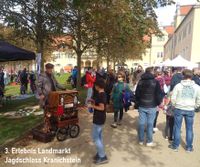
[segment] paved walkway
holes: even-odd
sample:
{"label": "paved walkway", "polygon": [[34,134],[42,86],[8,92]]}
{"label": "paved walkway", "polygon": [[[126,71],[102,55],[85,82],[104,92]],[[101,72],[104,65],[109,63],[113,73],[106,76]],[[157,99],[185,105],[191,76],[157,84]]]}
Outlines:
{"label": "paved walkway", "polygon": [[[137,125],[137,121],[138,111],[130,111],[126,114],[125,112],[123,125],[116,129],[113,129],[109,126],[113,119],[113,115],[108,113],[107,117],[107,121],[104,132],[104,140],[106,147],[106,151],[109,159],[109,163],[101,166],[110,167],[200,167],[200,113],[196,114],[195,119],[195,132],[194,147],[195,151],[192,153],[186,153],[184,149],[185,143],[185,130],[183,125],[182,132],[182,139],[181,146],[179,152],[174,152],[168,148],[169,143],[164,139],[163,134],[164,129],[165,125],[165,115],[161,112],[158,119],[158,127],[159,131],[155,133],[154,140],[157,145],[155,148],[148,148],[144,146],[139,146],[137,142],[137,133],[136,129]],[[36,141],[30,140],[28,141],[26,140],[20,143],[20,145],[28,145],[24,147],[27,149],[33,148],[34,149],[40,148],[40,149],[44,148],[48,149],[53,148],[71,148],[71,155],[63,154],[23,154],[13,155],[9,154],[7,157],[14,158],[18,157],[23,158],[27,157],[38,158],[48,157],[49,158],[58,158],[67,157],[76,158],[76,157],[81,159],[81,163],[70,164],[64,163],[56,164],[56,167],[91,167],[95,166],[92,161],[92,157],[95,153],[95,148],[90,136],[91,136],[92,116],[86,111],[81,111],[80,118],[81,132],[79,137],[75,139],[68,139],[63,142],[59,142],[55,139],[53,142],[45,144]],[[55,167],[55,164],[51,163],[45,163],[43,162],[38,164],[16,164],[15,167]],[[5,158],[7,158],[4,156],[0,158],[0,166],[4,167],[8,167],[13,166],[10,164],[5,164],[4,162]]]}

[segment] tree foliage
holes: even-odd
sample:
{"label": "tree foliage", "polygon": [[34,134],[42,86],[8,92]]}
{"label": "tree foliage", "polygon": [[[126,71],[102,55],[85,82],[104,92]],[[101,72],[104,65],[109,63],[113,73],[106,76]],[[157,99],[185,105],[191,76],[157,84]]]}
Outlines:
{"label": "tree foliage", "polygon": [[3,21],[4,19],[4,24],[9,27],[12,27],[14,31],[15,37],[16,38],[24,39],[33,42],[38,53],[42,53],[42,67],[44,63],[44,48],[48,48],[48,44],[52,43],[51,42],[52,36],[57,32],[57,28],[58,26],[53,24],[52,21],[55,17],[51,12],[51,8],[54,7],[54,1],[44,0],[43,1],[39,0],[2,0],[0,5],[2,6],[1,13]]}
{"label": "tree foliage", "polygon": [[152,33],[156,34],[160,34],[158,27],[157,18],[154,9],[158,7],[168,5],[174,2],[171,0],[42,0],[1,0],[0,4],[2,7],[1,14],[7,26],[13,27],[13,28],[17,34],[33,41],[37,49],[37,51],[43,53],[45,48],[51,41],[52,37],[56,34],[61,36],[67,34],[71,36],[73,40],[73,44],[68,46],[76,52],[79,72],[78,82],[80,83],[81,58],[83,53],[92,48],[97,51],[98,54],[104,57],[109,61],[111,59],[115,61],[123,61],[128,58],[135,59],[140,57],[148,45],[144,40],[144,36],[147,35],[151,36]]}

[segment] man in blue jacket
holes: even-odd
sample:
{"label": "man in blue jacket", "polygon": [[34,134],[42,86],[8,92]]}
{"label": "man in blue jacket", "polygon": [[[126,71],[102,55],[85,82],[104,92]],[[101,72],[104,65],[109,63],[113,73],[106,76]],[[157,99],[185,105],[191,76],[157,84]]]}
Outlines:
{"label": "man in blue jacket", "polygon": [[77,80],[78,70],[76,65],[72,71],[72,79],[74,84],[74,88],[78,87],[77,86]]}

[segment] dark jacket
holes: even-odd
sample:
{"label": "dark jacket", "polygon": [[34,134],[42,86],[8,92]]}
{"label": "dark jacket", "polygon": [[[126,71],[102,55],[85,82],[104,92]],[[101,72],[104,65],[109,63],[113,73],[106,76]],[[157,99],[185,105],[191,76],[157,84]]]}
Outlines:
{"label": "dark jacket", "polygon": [[153,74],[149,73],[144,73],[141,77],[141,79],[138,84],[136,90],[136,107],[153,108],[161,104],[162,100],[162,93],[159,82],[154,78]]}
{"label": "dark jacket", "polygon": [[28,83],[28,74],[24,69],[20,75],[20,80],[21,84],[24,84]]}
{"label": "dark jacket", "polygon": [[173,91],[174,87],[179,83],[180,83],[183,78],[183,77],[182,73],[177,73],[173,75],[170,86],[170,91]]}
{"label": "dark jacket", "polygon": [[109,74],[107,75],[106,84],[106,89],[105,90],[107,94],[110,94],[112,91],[113,87],[116,82],[116,78],[115,78],[114,74]]}
{"label": "dark jacket", "polygon": [[3,89],[5,85],[4,84],[4,72],[0,72],[0,85]]}
{"label": "dark jacket", "polygon": [[200,76],[196,75],[194,75],[192,79],[194,81],[195,81],[196,84],[200,86]]}

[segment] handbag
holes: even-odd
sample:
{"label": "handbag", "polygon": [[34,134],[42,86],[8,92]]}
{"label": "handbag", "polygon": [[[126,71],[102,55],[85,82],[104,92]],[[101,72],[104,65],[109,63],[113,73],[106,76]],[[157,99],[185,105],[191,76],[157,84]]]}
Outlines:
{"label": "handbag", "polygon": [[106,112],[109,113],[114,113],[114,107],[112,103],[108,104],[106,104]]}

